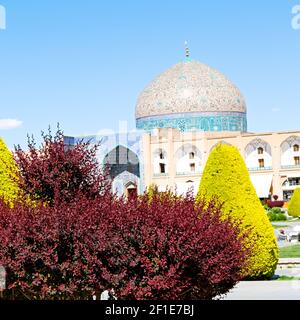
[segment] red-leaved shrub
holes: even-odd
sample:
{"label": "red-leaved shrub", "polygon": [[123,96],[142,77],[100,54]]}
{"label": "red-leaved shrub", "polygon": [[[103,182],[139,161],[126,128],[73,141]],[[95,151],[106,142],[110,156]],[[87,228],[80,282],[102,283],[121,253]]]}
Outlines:
{"label": "red-leaved shrub", "polygon": [[284,205],[284,201],[280,201],[276,200],[276,201],[267,200],[266,203],[268,206],[268,207],[272,209],[273,208],[282,208]]}
{"label": "red-leaved shrub", "polygon": [[28,151],[22,149],[19,145],[15,149],[15,159],[20,172],[20,179],[18,179],[18,183],[24,195],[28,196],[33,200],[41,200],[46,201],[51,204],[54,198],[58,201],[59,200],[71,201],[77,192],[84,193],[87,197],[92,198],[97,196],[102,192],[107,192],[110,188],[110,182],[103,173],[96,156],[98,145],[92,145],[88,143],[79,143],[72,147],[65,146],[63,133],[59,128],[53,137],[49,128],[48,134],[42,133],[43,142],[40,147],[37,146],[34,138],[28,139]]}
{"label": "red-leaved shrub", "polygon": [[193,197],[179,198],[170,193],[163,196],[157,194],[151,195],[151,200],[145,195],[133,200],[117,199],[108,194],[92,199],[79,195],[70,202],[54,201],[52,206],[38,205],[29,207],[18,203],[12,209],[0,203],[0,264],[6,267],[8,276],[7,280],[8,288],[5,293],[6,299],[91,299],[92,295],[108,288],[114,288],[119,299],[166,299],[170,300],[201,299],[209,299],[227,293],[241,278],[241,270],[245,268],[245,258],[248,252],[243,247],[243,239],[238,237],[238,228],[227,221],[221,219],[221,208],[213,201],[206,205],[202,200],[196,208]]}

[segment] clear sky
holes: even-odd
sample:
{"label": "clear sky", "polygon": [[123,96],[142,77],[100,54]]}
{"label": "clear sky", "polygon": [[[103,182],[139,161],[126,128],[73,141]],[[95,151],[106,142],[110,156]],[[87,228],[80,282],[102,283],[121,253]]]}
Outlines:
{"label": "clear sky", "polygon": [[[75,0],[0,0],[0,4],[6,8],[6,30],[0,30],[0,134],[11,148],[15,144],[25,145],[27,132],[39,137],[40,131],[59,122],[66,134],[74,135],[95,133],[104,128],[118,130],[119,120],[128,120],[130,130],[135,127],[134,111],[137,97],[146,85],[156,76],[184,58],[184,42],[188,39],[192,59],[199,60],[221,71],[239,87],[247,100],[249,131],[300,130],[300,31],[292,28],[292,9],[300,0],[186,0],[182,1],[172,0]],[[9,123],[5,119],[15,120]]]}

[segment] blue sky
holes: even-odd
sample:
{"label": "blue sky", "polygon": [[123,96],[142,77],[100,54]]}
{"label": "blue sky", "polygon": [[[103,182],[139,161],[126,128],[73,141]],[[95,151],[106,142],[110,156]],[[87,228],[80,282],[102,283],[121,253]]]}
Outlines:
{"label": "blue sky", "polygon": [[[151,80],[163,71],[184,58],[184,41],[188,39],[192,59],[199,60],[225,73],[243,92],[248,106],[249,131],[300,130],[300,31],[292,28],[292,9],[300,0],[216,0],[212,1],[188,0],[183,1],[169,0],[84,0],[42,0],[0,0],[0,4],[6,8],[7,29],[0,32],[0,134],[12,148],[14,144],[25,145],[27,133],[37,136],[50,125],[54,127],[59,121],[66,134],[74,135],[95,133],[104,128],[118,130],[119,120],[128,120],[130,130],[135,127],[134,109],[138,95]],[[22,126],[12,128],[19,123],[11,122],[11,130],[3,130],[5,118],[22,121]]]}

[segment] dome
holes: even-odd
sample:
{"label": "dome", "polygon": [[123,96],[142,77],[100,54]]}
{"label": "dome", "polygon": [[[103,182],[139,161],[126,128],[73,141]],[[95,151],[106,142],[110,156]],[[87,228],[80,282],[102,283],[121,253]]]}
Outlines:
{"label": "dome", "polygon": [[175,65],[162,74],[147,86],[138,99],[136,109],[137,129],[150,130],[157,128],[177,128],[183,131],[197,130],[208,131],[247,131],[247,122],[246,115],[247,111],[245,101],[239,89],[222,74],[208,66],[199,62],[188,60]]}

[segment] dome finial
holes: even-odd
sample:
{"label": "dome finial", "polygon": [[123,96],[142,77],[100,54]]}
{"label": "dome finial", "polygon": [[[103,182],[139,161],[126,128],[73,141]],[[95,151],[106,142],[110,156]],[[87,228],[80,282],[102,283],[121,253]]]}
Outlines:
{"label": "dome finial", "polygon": [[188,45],[188,41],[185,41],[185,45],[186,59],[188,60],[190,57],[190,51]]}

